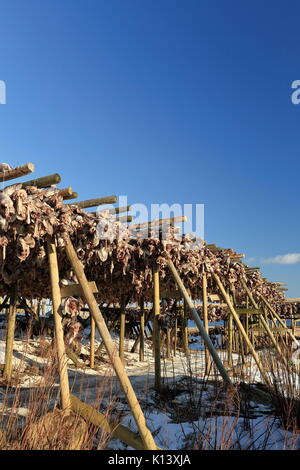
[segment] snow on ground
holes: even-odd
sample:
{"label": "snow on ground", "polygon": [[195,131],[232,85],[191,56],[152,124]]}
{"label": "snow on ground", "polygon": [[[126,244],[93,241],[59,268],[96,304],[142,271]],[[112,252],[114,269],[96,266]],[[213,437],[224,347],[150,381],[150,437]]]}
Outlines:
{"label": "snow on ground", "polygon": [[[189,360],[181,353],[176,352],[176,357],[169,360],[162,358],[162,382],[166,392],[159,398],[154,390],[154,361],[151,345],[145,342],[145,360],[140,362],[138,353],[125,352],[126,370],[145,414],[146,420],[158,446],[164,449],[281,449],[291,449],[300,448],[299,437],[280,428],[278,418],[274,417],[268,406],[250,402],[247,413],[239,414],[233,404],[226,399],[219,374],[214,369],[207,383],[203,381],[204,373],[204,352],[192,353]],[[97,371],[88,368],[89,340],[84,339],[81,353],[85,354],[86,363],[82,362],[83,369],[76,369],[69,360],[68,369],[71,392],[84,401],[93,405],[97,405],[100,411],[111,410],[112,416],[118,416],[124,424],[136,432],[136,426],[122,390],[103,349],[97,361]],[[5,389],[0,389],[0,412],[11,413],[13,409],[19,416],[24,418],[28,412],[27,405],[29,396],[34,390],[47,385],[45,378],[48,363],[46,358],[37,355],[38,341],[27,341],[16,340],[14,344],[14,366],[20,373],[21,384],[18,394],[18,409],[14,408],[15,390],[9,390],[4,406]],[[250,383],[261,382],[261,378],[253,359],[248,358],[244,380]],[[49,408],[53,407],[57,402],[59,389],[57,379],[52,387],[53,392],[49,398]],[[126,445],[115,439],[111,439],[108,445],[108,449],[126,449]],[[5,341],[0,340],[0,363],[4,362]],[[125,340],[126,351],[130,351],[134,340]],[[226,361],[226,351],[219,351],[222,360]],[[238,363],[240,359],[237,355],[233,355],[234,363]],[[96,350],[100,343],[99,336],[96,341]],[[118,337],[114,337],[114,340],[118,346]]]}

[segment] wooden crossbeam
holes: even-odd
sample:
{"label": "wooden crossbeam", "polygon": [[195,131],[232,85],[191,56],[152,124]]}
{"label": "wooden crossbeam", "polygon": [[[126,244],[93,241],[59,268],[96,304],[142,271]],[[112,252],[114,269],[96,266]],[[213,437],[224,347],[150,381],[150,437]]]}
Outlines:
{"label": "wooden crossbeam", "polygon": [[[280,327],[269,327],[273,334],[274,333],[287,333],[288,328]],[[266,333],[266,330],[263,328],[257,327],[253,327],[249,329],[251,329],[251,332]]]}
{"label": "wooden crossbeam", "polygon": [[72,195],[73,192],[72,187],[68,187],[66,188],[60,189],[59,191],[59,195],[63,197],[63,199],[64,199],[69,196]]}
{"label": "wooden crossbeam", "polygon": [[52,185],[60,183],[61,179],[61,176],[57,173],[49,175],[46,176],[31,180],[22,183],[22,187],[34,186],[40,188],[46,188],[51,186]]}
{"label": "wooden crossbeam", "polygon": [[35,168],[35,165],[31,162],[30,162],[23,165],[17,167],[11,170],[0,172],[0,181],[5,182],[3,181],[8,181],[14,179],[24,176],[33,172]]}
{"label": "wooden crossbeam", "polygon": [[236,308],[237,313],[240,314],[257,315],[262,315],[263,313],[264,312],[260,309],[252,308]]}
{"label": "wooden crossbeam", "polygon": [[[140,230],[136,230],[131,232],[134,236],[142,238],[149,238],[149,233],[150,235],[152,230],[154,230],[156,232],[162,228],[164,226],[159,226],[155,227],[151,227],[144,229]],[[180,233],[181,229],[180,227],[174,227],[174,233],[176,234]],[[130,228],[131,226],[127,227]]]}
{"label": "wooden crossbeam", "polygon": [[[114,438],[119,439],[124,442],[129,446],[137,450],[144,450],[145,448],[142,440],[138,434],[136,434],[128,428],[116,422],[112,422],[108,419],[106,415],[101,413],[90,405],[86,404],[81,401],[76,397],[74,395],[70,395],[71,405],[72,410],[79,415],[89,422],[101,428],[108,434],[113,436]],[[155,450],[159,450],[158,446]]]}
{"label": "wooden crossbeam", "polygon": [[107,204],[113,204],[117,202],[117,196],[113,195],[114,196],[110,196],[99,198],[92,199],[71,203],[69,204],[72,205],[76,205],[77,207],[84,208],[96,207],[97,206]]}
{"label": "wooden crossbeam", "polygon": [[133,224],[128,227],[132,230],[135,229],[139,230],[140,229],[151,227],[158,226],[165,224],[169,224],[182,223],[187,221],[187,217],[185,216],[176,216],[178,217],[174,217],[163,219],[158,219],[153,221],[137,224]]}
{"label": "wooden crossbeam", "polygon": [[[78,284],[69,284],[71,285],[67,285],[60,288],[61,297],[78,296],[82,296],[82,290],[80,285]],[[93,293],[98,293],[98,289],[96,284],[94,281],[88,282],[92,292]]]}
{"label": "wooden crossbeam", "polygon": [[283,303],[300,303],[300,298],[288,298],[284,300]]}
{"label": "wooden crossbeam", "polygon": [[122,216],[120,217],[116,217],[116,220],[122,223],[128,223],[132,222],[134,218],[132,217],[134,216]]}
{"label": "wooden crossbeam", "polygon": [[129,205],[127,206],[125,206],[114,208],[109,209],[108,212],[111,214],[117,214],[125,212],[129,212],[131,210],[131,206]]}
{"label": "wooden crossbeam", "polygon": [[130,211],[131,207],[129,204],[128,206],[124,206],[115,208],[116,207],[109,209],[104,209],[100,211],[90,212],[95,216],[97,216],[100,212],[100,214],[103,212],[107,212],[112,215],[118,214]]}
{"label": "wooden crossbeam", "polygon": [[220,300],[220,299],[219,295],[215,294],[207,294],[209,301],[214,302],[219,302]]}
{"label": "wooden crossbeam", "polygon": [[72,194],[68,196],[66,196],[65,195],[64,200],[77,199],[78,197],[78,193],[76,192],[72,192]]}
{"label": "wooden crossbeam", "polygon": [[[228,250],[226,249],[221,248],[215,244],[206,244],[205,247],[209,249],[211,252],[216,253],[221,252],[219,251]],[[232,259],[240,259],[245,258],[245,254],[241,253],[233,253],[235,254],[231,254],[230,257]]]}
{"label": "wooden crossbeam", "polygon": [[215,244],[207,244],[206,243],[205,248],[207,248],[214,253],[217,252],[221,251],[221,248],[219,247]]}
{"label": "wooden crossbeam", "polygon": [[65,249],[71,265],[82,288],[85,299],[89,307],[91,314],[95,320],[95,324],[101,336],[114,369],[117,376],[123,389],[143,442],[145,449],[150,450],[156,450],[157,448],[152,435],[146,425],[146,421],[139,402],[136,396],[131,383],[127,375],[124,367],[117,353],[116,346],[111,337],[95,298],[91,290],[85,275],[83,266],[79,260],[70,239],[68,239]]}

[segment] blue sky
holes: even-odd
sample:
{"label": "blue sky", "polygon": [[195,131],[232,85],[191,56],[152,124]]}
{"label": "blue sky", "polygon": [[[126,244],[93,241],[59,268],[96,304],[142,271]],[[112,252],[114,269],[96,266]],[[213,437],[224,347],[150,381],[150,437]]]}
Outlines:
{"label": "blue sky", "polygon": [[292,82],[300,78],[299,38],[300,2],[228,0],[209,1],[177,0],[0,0],[0,78],[7,84],[7,105],[0,105],[0,160],[15,165],[30,161],[36,163],[36,176],[59,172],[63,177],[63,187],[72,185],[82,199],[115,194],[128,196],[129,202],[152,203],[205,203],[205,238],[211,243],[233,248],[255,259],[249,264],[262,266],[262,272],[273,281],[288,282],[288,297],[300,296],[300,257],[276,258],[274,264],[263,261],[281,255],[299,253],[299,147],[300,106],[291,103]]}

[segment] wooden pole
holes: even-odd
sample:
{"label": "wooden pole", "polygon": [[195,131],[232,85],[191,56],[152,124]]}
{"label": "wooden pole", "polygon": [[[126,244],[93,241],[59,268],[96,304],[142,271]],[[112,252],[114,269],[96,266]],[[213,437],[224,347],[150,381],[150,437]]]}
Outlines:
{"label": "wooden pole", "polygon": [[33,172],[35,168],[34,164],[30,162],[29,163],[19,166],[11,170],[9,170],[0,173],[0,181],[4,182],[5,181],[11,180],[19,177],[23,177],[23,176]]}
{"label": "wooden pole", "polygon": [[227,293],[222,284],[218,276],[214,273],[212,273],[215,280],[221,292],[225,302],[226,302],[235,321],[237,326],[241,333],[245,341],[248,346],[262,376],[266,383],[266,384],[271,385],[268,377],[266,374],[262,364],[259,357],[254,348],[239,318],[239,317],[234,308]]}
{"label": "wooden pole", "polygon": [[61,405],[63,410],[67,410],[70,409],[70,396],[68,375],[67,366],[68,359],[65,350],[63,328],[61,318],[59,311],[61,304],[61,298],[59,282],[59,275],[57,258],[56,247],[53,241],[48,240],[47,243],[48,257],[50,272],[50,276],[52,296],[52,301],[54,321],[55,331],[55,339],[58,359],[60,380],[61,400]]}
{"label": "wooden pole", "polygon": [[123,297],[121,302],[120,321],[120,326],[119,345],[119,355],[122,362],[124,365],[125,360],[124,355],[124,350],[125,330],[125,322],[126,318],[125,309],[126,307],[125,302]]}
{"label": "wooden pole", "polygon": [[[249,335],[249,315],[247,312],[245,321],[246,333],[248,337]],[[247,356],[249,352],[248,349],[247,345],[245,343],[245,353]],[[246,300],[246,308],[250,307],[249,306],[249,300],[247,295]]]}
{"label": "wooden pole", "polygon": [[40,188],[46,188],[51,186],[51,185],[60,183],[61,179],[60,175],[57,173],[53,174],[47,176],[31,180],[22,183],[22,187],[34,186]]}
{"label": "wooden pole", "polygon": [[117,196],[113,195],[115,196],[110,196],[99,198],[91,199],[72,203],[68,204],[75,205],[80,208],[88,208],[106,204],[113,204],[117,202]]}
{"label": "wooden pole", "polygon": [[65,196],[64,199],[65,200],[77,199],[78,197],[78,192],[72,192],[72,194],[68,196]]}
{"label": "wooden pole", "polygon": [[185,352],[186,356],[189,356],[189,345],[188,336],[187,321],[188,309],[186,301],[184,299],[184,306],[181,317],[182,327],[182,334],[183,344],[183,348]]}
{"label": "wooden pole", "polygon": [[160,330],[160,326],[158,320],[160,313],[160,297],[159,274],[159,269],[156,263],[153,269],[154,296],[153,300],[154,310],[153,333],[154,356],[155,360],[155,389],[160,392],[161,386],[161,363]]}
{"label": "wooden pole", "polygon": [[10,381],[12,377],[13,363],[13,349],[15,328],[16,318],[17,294],[17,287],[15,284],[11,289],[9,310],[8,314],[7,323],[6,343],[5,354],[5,363],[3,373],[3,378],[8,381]]}
{"label": "wooden pole", "polygon": [[[135,352],[138,345],[139,345],[140,339],[140,334],[136,339],[134,344],[131,349],[130,352],[133,353]],[[145,333],[145,330],[152,314],[153,312],[153,310],[152,310],[147,313],[145,321],[145,326],[144,331]],[[149,326],[148,327],[149,329]]]}
{"label": "wooden pole", "polygon": [[170,345],[171,339],[171,331],[169,327],[167,327],[166,338],[166,359],[169,360],[171,359]]}
{"label": "wooden pole", "polygon": [[[285,364],[287,365],[287,361],[282,352],[272,332],[269,327],[269,326],[263,315],[260,315],[260,319],[271,341],[277,352]],[[258,309],[258,306],[254,299],[254,298],[250,290],[246,284],[246,283],[242,278],[241,283],[251,302],[253,306],[253,307]]]}
{"label": "wooden pole", "polygon": [[[108,420],[107,416],[101,413],[91,406],[83,402],[73,395],[71,395],[71,406],[73,411],[80,416],[89,422],[99,427],[113,437],[122,441],[129,446],[137,450],[145,450],[143,442],[139,436],[132,431],[121,424],[112,422]],[[157,446],[155,450],[160,450]]]}
{"label": "wooden pole", "polygon": [[79,260],[72,244],[69,239],[65,248],[72,267],[74,270],[79,283],[81,286],[83,294],[92,314],[99,332],[102,338],[115,371],[123,389],[135,420],[141,437],[143,441],[145,448],[149,450],[156,450],[157,448],[151,433],[149,429],[147,428],[145,418],[130,381],[125,371],[123,364],[118,355],[118,350],[109,333],[103,317],[86,278],[83,267]]}
{"label": "wooden pole", "polygon": [[144,300],[143,296],[140,301],[140,310],[141,314],[140,319],[140,342],[139,355],[139,359],[140,361],[144,361],[144,340],[145,320],[144,301]]}
{"label": "wooden pole", "polygon": [[63,197],[64,200],[67,197],[71,196],[73,193],[72,187],[68,187],[66,188],[60,189],[59,191],[59,195]]}
{"label": "wooden pole", "polygon": [[228,357],[228,363],[229,367],[232,367],[233,362],[232,359],[232,354],[233,336],[233,319],[231,313],[229,313],[228,316]]}
{"label": "wooden pole", "polygon": [[174,335],[174,348],[173,353],[174,357],[176,357],[177,349],[177,332],[178,326],[177,311],[176,314],[175,320]]}
{"label": "wooden pole", "polygon": [[127,206],[125,206],[113,208],[108,210],[109,213],[112,214],[117,214],[121,213],[128,212],[131,210],[131,206],[129,205]]}
{"label": "wooden pole", "polygon": [[[260,297],[265,304],[269,310],[283,327],[286,328],[286,326],[274,309],[271,306],[267,300],[260,294],[259,295]],[[290,330],[290,329],[287,328],[287,333],[296,344],[299,344],[299,342],[297,339]]]}
{"label": "wooden pole", "polygon": [[[207,276],[206,272],[203,272],[202,277],[202,296],[203,312],[204,328],[209,336],[208,308],[207,291]],[[205,344],[205,375],[209,375],[209,374],[211,367],[211,358],[207,347]]]}
{"label": "wooden pole", "polygon": [[174,217],[163,219],[158,219],[153,221],[137,224],[130,224],[128,228],[132,230],[138,230],[146,228],[164,225],[173,225],[176,223],[182,223],[187,221],[187,217],[185,216],[176,216],[178,217]]}
{"label": "wooden pole", "polygon": [[116,217],[116,221],[120,222],[121,223],[129,223],[133,221],[134,217],[130,215],[126,215],[128,216],[118,216]]}
{"label": "wooden pole", "polygon": [[91,330],[90,337],[90,368],[94,369],[95,367],[95,322],[91,314],[90,316],[90,326]]}
{"label": "wooden pole", "polygon": [[194,306],[192,301],[189,296],[179,275],[171,259],[169,259],[167,263],[178,286],[183,296],[186,301],[191,312],[192,316],[207,347],[221,375],[224,381],[227,386],[231,386],[232,384],[231,380],[217,352],[214,347],[210,338]]}

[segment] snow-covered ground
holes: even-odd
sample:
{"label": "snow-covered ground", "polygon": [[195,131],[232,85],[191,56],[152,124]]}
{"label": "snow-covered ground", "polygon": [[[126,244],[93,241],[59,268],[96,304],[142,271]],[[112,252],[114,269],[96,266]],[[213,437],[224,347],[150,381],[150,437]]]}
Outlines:
{"label": "snow-covered ground", "polygon": [[[166,392],[159,398],[154,390],[154,360],[150,343],[145,343],[145,360],[140,363],[138,351],[133,354],[129,352],[133,344],[133,340],[126,340],[126,370],[145,414],[146,420],[158,446],[164,449],[296,449],[300,448],[299,436],[284,430],[280,427],[278,418],[273,416],[272,411],[268,406],[252,402],[248,404],[247,411],[239,412],[225,394],[219,374],[214,369],[208,381],[204,382],[204,351],[191,354],[189,361],[181,352],[170,360],[162,359],[162,382]],[[81,353],[86,355],[86,363],[82,362],[83,368],[76,369],[69,360],[68,368],[71,392],[86,402],[99,407],[100,411],[111,410],[111,415],[120,418],[123,424],[136,431],[136,426],[122,390],[110,364],[104,349],[96,362],[97,370],[91,370],[88,366],[89,340],[84,339]],[[14,346],[14,367],[20,371],[19,377],[21,382],[18,386],[18,406],[14,405],[16,391],[11,389],[7,394],[4,388],[0,389],[0,413],[14,413],[24,418],[28,412],[28,398],[34,389],[46,386],[47,359],[38,355],[39,340],[26,342],[16,339]],[[250,383],[261,382],[261,378],[253,359],[248,357],[244,380]],[[53,407],[57,401],[59,388],[56,380],[49,398],[49,408]],[[108,449],[125,449],[126,445],[112,437],[108,445]],[[0,339],[0,364],[4,363],[5,341]],[[219,351],[221,358],[226,361],[226,352]],[[238,356],[233,355],[234,363],[240,362]],[[96,337],[96,348],[101,343]],[[118,337],[113,339],[118,344]]]}

